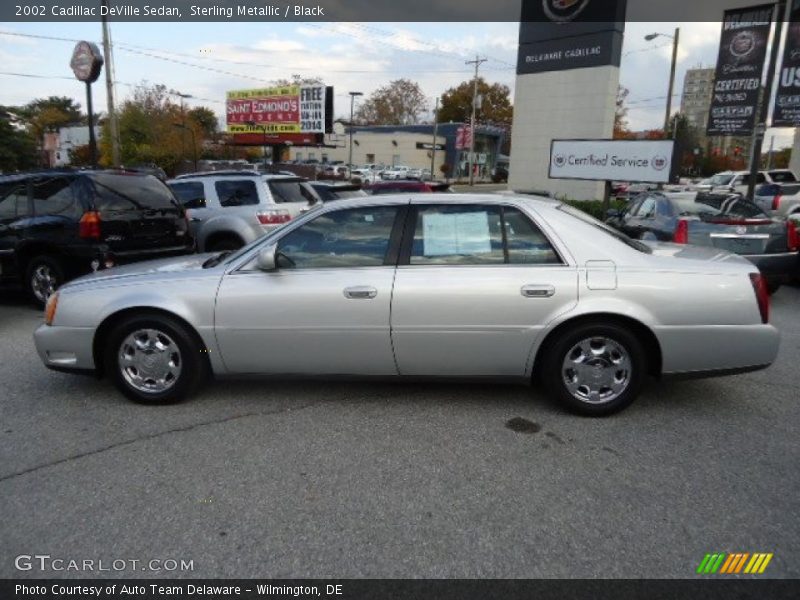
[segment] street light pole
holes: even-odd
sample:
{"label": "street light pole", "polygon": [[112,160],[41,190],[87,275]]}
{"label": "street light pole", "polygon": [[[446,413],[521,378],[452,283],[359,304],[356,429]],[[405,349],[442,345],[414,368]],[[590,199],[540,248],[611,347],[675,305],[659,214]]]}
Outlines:
{"label": "street light pole", "polygon": [[357,96],[362,96],[363,92],[349,92],[351,99],[351,105],[349,129],[349,142],[348,146],[349,148],[348,171],[348,179],[352,179],[353,148],[353,131],[354,109],[354,101]]}
{"label": "street light pole", "polygon": [[653,33],[645,36],[645,41],[651,41],[659,37],[665,37],[673,40],[672,58],[666,106],[666,110],[664,124],[664,135],[666,139],[675,138],[675,131],[670,132],[670,121],[672,109],[672,99],[674,88],[680,33],[680,28],[676,28],[673,36],[661,33]]}
{"label": "street light pole", "polygon": [[254,121],[247,121],[243,124],[250,126],[248,127],[256,128],[260,127],[262,131],[263,135],[263,147],[262,151],[263,155],[263,164],[264,172],[266,173],[269,171],[267,161],[267,148],[268,144],[267,129],[266,125],[257,123]]}
{"label": "street light pole", "polygon": [[473,86],[473,92],[470,129],[471,137],[469,161],[469,183],[470,187],[474,186],[474,172],[475,150],[475,128],[478,88],[478,70],[480,65],[488,59],[481,59],[476,55],[475,61],[465,61],[465,64],[474,64],[475,68]]}

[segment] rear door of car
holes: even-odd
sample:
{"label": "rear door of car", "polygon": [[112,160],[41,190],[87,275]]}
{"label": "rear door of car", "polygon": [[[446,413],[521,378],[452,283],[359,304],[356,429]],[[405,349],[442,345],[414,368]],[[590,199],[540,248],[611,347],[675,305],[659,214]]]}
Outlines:
{"label": "rear door of car", "polygon": [[27,179],[6,182],[0,184],[0,277],[10,275],[17,275],[15,256],[15,250],[23,238],[26,230],[30,209],[28,193],[29,183]]}
{"label": "rear door of car", "polygon": [[92,191],[92,205],[100,215],[102,239],[113,252],[121,253],[134,251],[176,248],[189,245],[191,238],[187,230],[184,211],[169,188],[157,178],[148,175],[98,172],[86,176]]}
{"label": "rear door of car", "polygon": [[489,376],[520,377],[525,375],[530,351],[537,337],[551,320],[577,304],[578,284],[577,268],[566,260],[530,216],[517,207],[490,203],[438,203],[414,200],[407,224],[394,286],[391,315],[392,341],[399,372],[403,375],[422,376]]}

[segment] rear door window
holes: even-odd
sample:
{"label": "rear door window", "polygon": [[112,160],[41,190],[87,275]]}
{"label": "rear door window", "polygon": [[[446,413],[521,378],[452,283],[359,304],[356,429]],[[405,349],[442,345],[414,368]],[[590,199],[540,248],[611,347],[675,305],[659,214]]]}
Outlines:
{"label": "rear door window", "polygon": [[78,205],[72,184],[74,179],[63,177],[53,177],[34,181],[32,188],[33,209],[35,215],[40,216],[47,215],[60,216],[72,219],[80,218],[82,211]]}
{"label": "rear door window", "polygon": [[441,205],[437,206],[420,206],[417,210],[416,224],[409,262],[413,265],[479,265],[502,264],[557,264],[561,261],[547,239],[529,218],[513,207],[473,205]]}
{"label": "rear door window", "polygon": [[4,185],[0,188],[0,220],[11,220],[28,214],[28,199],[27,182],[23,181]]}
{"label": "rear door window", "polygon": [[184,182],[182,183],[171,183],[169,186],[176,196],[181,205],[188,209],[198,209],[207,207],[203,182]]}
{"label": "rear door window", "polygon": [[792,172],[788,171],[773,171],[769,173],[769,174],[773,182],[778,183],[790,183],[798,181],[795,176]]}
{"label": "rear door window", "polygon": [[215,181],[215,189],[222,207],[232,207],[250,205],[259,205],[259,199],[255,182],[251,180],[226,180]]}

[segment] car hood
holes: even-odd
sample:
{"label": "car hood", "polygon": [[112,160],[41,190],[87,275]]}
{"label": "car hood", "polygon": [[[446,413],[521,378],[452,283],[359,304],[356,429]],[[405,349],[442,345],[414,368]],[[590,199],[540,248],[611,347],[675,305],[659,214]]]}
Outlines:
{"label": "car hood", "polygon": [[141,277],[173,277],[181,274],[203,272],[203,262],[219,253],[208,253],[165,258],[126,265],[98,271],[72,281],[64,287],[113,282]]}
{"label": "car hood", "polygon": [[734,265],[748,265],[752,267],[752,263],[742,256],[712,247],[678,244],[665,242],[643,241],[652,251],[652,256],[674,258],[698,262],[710,262],[718,264],[722,263]]}

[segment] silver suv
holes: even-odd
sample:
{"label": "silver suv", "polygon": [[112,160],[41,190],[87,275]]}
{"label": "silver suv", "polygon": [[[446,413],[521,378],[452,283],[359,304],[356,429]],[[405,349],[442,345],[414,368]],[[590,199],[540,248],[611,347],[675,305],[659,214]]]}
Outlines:
{"label": "silver suv", "polygon": [[167,182],[185,209],[199,252],[214,252],[237,249],[320,204],[321,200],[305,178],[281,175],[265,175],[244,171],[218,171],[183,175]]}

